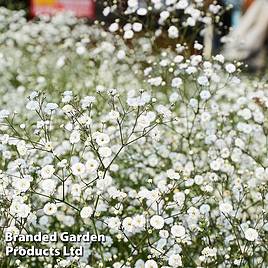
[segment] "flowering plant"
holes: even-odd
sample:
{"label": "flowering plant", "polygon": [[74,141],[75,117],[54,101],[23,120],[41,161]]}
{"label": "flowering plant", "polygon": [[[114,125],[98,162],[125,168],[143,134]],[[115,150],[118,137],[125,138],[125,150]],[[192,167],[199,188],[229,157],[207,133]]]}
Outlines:
{"label": "flowering plant", "polygon": [[[73,234],[84,234],[88,232],[105,236],[105,242],[66,241],[68,246],[82,246],[84,256],[7,256],[2,252],[2,267],[136,267],[267,267],[267,215],[268,195],[267,188],[268,166],[268,127],[267,123],[268,97],[265,84],[250,81],[240,73],[241,65],[237,63],[227,63],[222,55],[217,55],[207,61],[200,55],[185,56],[186,47],[181,43],[176,51],[163,48],[160,54],[151,54],[147,40],[137,38],[136,46],[131,49],[118,39],[97,26],[91,27],[85,26],[81,21],[60,15],[49,20],[45,17],[39,21],[26,23],[20,13],[1,10],[6,21],[8,17],[12,26],[3,26],[0,38],[5,42],[0,48],[1,67],[4,74],[1,80],[0,141],[1,145],[0,180],[1,205],[0,232],[3,249],[11,243],[3,241],[6,233],[19,234],[66,232]],[[63,247],[63,241],[40,243],[39,247]],[[19,249],[25,242],[16,241],[11,245]],[[22,67],[15,61],[17,55],[28,69]],[[145,62],[140,56],[144,52],[150,57]],[[202,52],[202,44],[195,42],[196,49]],[[26,39],[19,43],[21,35]],[[34,246],[30,241],[27,246]]]}

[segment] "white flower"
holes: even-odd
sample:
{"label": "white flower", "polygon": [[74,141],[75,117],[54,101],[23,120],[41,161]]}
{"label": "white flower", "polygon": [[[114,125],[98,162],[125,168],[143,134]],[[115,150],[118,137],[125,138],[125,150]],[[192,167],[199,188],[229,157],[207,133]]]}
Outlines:
{"label": "white flower", "polygon": [[133,219],[133,225],[138,228],[143,228],[145,226],[146,220],[144,216],[142,215],[136,215]]}
{"label": "white flower", "polygon": [[87,161],[85,165],[87,171],[88,170],[89,172],[93,172],[96,171],[99,165],[97,161],[94,159],[91,159],[87,160]]}
{"label": "white flower", "polygon": [[206,100],[210,98],[211,96],[210,92],[207,90],[203,90],[200,92],[200,96],[202,100]]}
{"label": "white flower", "polygon": [[50,193],[49,194],[53,192],[54,191],[56,186],[56,182],[52,179],[46,179],[41,182],[41,186],[42,190],[46,193]]}
{"label": "white flower", "polygon": [[88,96],[84,97],[81,101],[81,105],[83,109],[85,109],[89,107],[90,107],[90,105],[96,101],[96,98],[93,96]]}
{"label": "white flower", "polygon": [[147,260],[145,263],[144,268],[158,268],[158,266],[156,262],[157,261],[151,260]]}
{"label": "white flower", "polygon": [[54,166],[52,165],[48,165],[44,166],[41,170],[41,174],[42,178],[47,179],[51,177],[52,177],[52,176],[55,171]]}
{"label": "white flower", "polygon": [[48,114],[50,114],[59,107],[58,106],[56,103],[47,103],[45,109],[44,107],[44,112]]}
{"label": "white flower", "polygon": [[85,172],[85,165],[79,162],[77,163],[74,164],[74,166],[73,164],[71,168],[73,175],[78,176],[80,176],[84,174]]}
{"label": "white flower", "polygon": [[174,78],[172,80],[171,86],[175,88],[179,88],[182,84],[182,79],[178,77]]}
{"label": "white flower", "polygon": [[112,229],[119,230],[121,223],[119,218],[117,217],[112,217],[107,220],[108,227]]}
{"label": "white flower", "polygon": [[203,46],[202,44],[196,43],[195,42],[194,47],[196,50],[202,50]]}
{"label": "white flower", "polygon": [[110,141],[110,139],[108,135],[103,133],[98,133],[97,138],[96,136],[96,141],[99,146],[103,146],[109,143]]}
{"label": "white flower", "polygon": [[85,206],[87,207],[83,207],[80,213],[81,218],[83,218],[83,219],[91,217],[92,213],[93,215],[93,209],[89,206]]}
{"label": "white flower", "polygon": [[225,202],[224,202],[219,205],[219,209],[222,213],[227,214],[231,213],[233,211],[233,207],[232,204]]}
{"label": "white flower", "polygon": [[217,254],[217,249],[215,248],[206,247],[201,251],[203,252],[201,252],[203,256],[208,257],[215,257]]}
{"label": "white flower", "polygon": [[194,178],[194,180],[197,185],[201,185],[202,184],[204,180],[202,176],[200,175],[196,175]]}
{"label": "white flower", "polygon": [[252,242],[258,239],[258,233],[255,229],[251,228],[247,228],[249,229],[246,229],[244,233],[245,235],[245,237],[247,240]]}
{"label": "white flower", "polygon": [[119,118],[120,116],[119,112],[114,110],[113,109],[110,113],[109,111],[109,116],[110,120],[115,120]]}
{"label": "white flower", "polygon": [[44,206],[44,210],[43,208],[45,214],[48,215],[53,215],[55,214],[57,210],[57,206],[53,203],[48,203]]}
{"label": "white flower", "polygon": [[30,187],[30,181],[29,181],[25,179],[16,178],[14,181],[14,185],[15,189],[21,193],[22,192],[26,192]]}
{"label": "white flower", "polygon": [[150,224],[153,228],[158,229],[162,229],[164,226],[164,221],[163,217],[158,215],[154,215],[150,220]]}
{"label": "white flower", "polygon": [[170,255],[170,256],[168,260],[168,264],[172,267],[177,268],[175,267],[180,267],[182,266],[182,262],[181,257],[179,254],[174,254]]}
{"label": "white flower", "polygon": [[17,149],[19,153],[21,156],[26,155],[27,151],[27,149],[25,141],[19,141],[16,146],[17,146]]}
{"label": "white flower", "polygon": [[112,153],[111,149],[108,147],[100,147],[98,151],[99,151],[100,156],[106,158],[106,157],[110,157]]}
{"label": "white flower", "polygon": [[145,8],[140,8],[137,10],[137,14],[140,16],[145,16],[147,13],[147,9]]}
{"label": "white flower", "polygon": [[179,35],[179,31],[177,27],[173,25],[171,26],[170,26],[168,30],[168,34],[169,38],[174,39],[178,38]]}
{"label": "white flower", "polygon": [[70,142],[71,144],[75,144],[79,142],[80,140],[80,132],[77,130],[75,130],[71,133],[70,138]]}
{"label": "white flower", "polygon": [[236,70],[236,68],[234,64],[228,63],[230,64],[226,64],[225,68],[228,73],[234,73]]}
{"label": "white flower", "polygon": [[7,110],[1,110],[0,113],[0,119],[2,119],[7,118],[10,114],[11,113]]}
{"label": "white flower", "polygon": [[186,8],[189,4],[187,0],[182,0],[178,1],[178,3],[176,5],[176,9],[186,9]]}
{"label": "white flower", "polygon": [[137,22],[133,23],[133,26],[132,27],[135,32],[140,32],[142,29],[142,24]]}
{"label": "white flower", "polygon": [[33,111],[38,109],[39,105],[37,101],[31,100],[27,103],[26,108],[26,109],[31,110]]}
{"label": "white flower", "polygon": [[17,212],[17,216],[21,218],[27,218],[31,211],[30,207],[26,204],[22,203],[21,205],[20,203],[19,210]]}
{"label": "white flower", "polygon": [[181,225],[175,225],[171,227],[171,234],[175,237],[180,237],[180,238],[185,236],[185,228]]}
{"label": "white flower", "polygon": [[167,174],[168,178],[175,180],[179,180],[180,178],[180,174],[179,173],[174,171],[173,169],[169,169],[168,171],[167,169]]}
{"label": "white flower", "polygon": [[218,159],[212,161],[210,164],[211,169],[215,171],[221,170],[219,169],[223,166],[224,162],[223,159],[219,158],[216,158]]}
{"label": "white flower", "polygon": [[109,31],[112,32],[116,32],[119,28],[119,27],[118,23],[115,22],[113,23],[109,26]]}
{"label": "white flower", "polygon": [[221,62],[219,63],[224,63],[224,56],[220,54],[217,54],[214,58],[215,60]]}
{"label": "white flower", "polygon": [[169,12],[165,10],[161,12],[160,15],[160,21],[163,22],[170,16],[170,12]]}
{"label": "white flower", "polygon": [[137,8],[138,6],[138,0],[128,0],[127,3],[130,8]]}
{"label": "white flower", "polygon": [[197,80],[198,84],[200,84],[202,86],[208,86],[209,84],[208,78],[205,76],[199,76]]}
{"label": "white flower", "polygon": [[124,230],[128,232],[133,232],[134,227],[132,218],[131,217],[127,217],[123,220],[122,225]]}
{"label": "white flower", "polygon": [[79,55],[83,55],[86,51],[86,48],[85,47],[80,45],[80,47],[79,45],[76,49],[76,53]]}
{"label": "white flower", "polygon": [[134,34],[135,33],[131,30],[126,30],[124,33],[123,38],[125,39],[129,39],[133,38]]}
{"label": "white flower", "polygon": [[182,206],[184,204],[185,198],[185,193],[183,192],[176,192],[173,197],[173,200],[180,206]]}
{"label": "white flower", "polygon": [[177,55],[174,59],[174,62],[177,63],[181,63],[184,59],[185,58],[181,55]]}
{"label": "white flower", "polygon": [[162,77],[158,76],[159,77],[153,77],[149,79],[148,78],[148,83],[151,85],[156,86],[160,86],[161,85],[163,80]]}

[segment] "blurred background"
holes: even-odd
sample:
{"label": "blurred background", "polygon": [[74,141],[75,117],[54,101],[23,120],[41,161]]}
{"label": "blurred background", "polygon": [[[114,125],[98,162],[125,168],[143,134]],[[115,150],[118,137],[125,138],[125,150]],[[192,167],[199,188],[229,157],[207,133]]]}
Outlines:
{"label": "blurred background", "polygon": [[[216,3],[222,7],[224,11],[221,15],[221,22],[215,26],[209,28],[205,36],[201,37],[199,41],[203,42],[206,47],[207,54],[212,55],[216,53],[222,53],[227,60],[234,61],[232,60],[243,61],[247,65],[249,71],[254,72],[261,70],[265,70],[267,66],[267,60],[268,12],[268,0],[220,0],[216,2],[211,0],[204,0],[206,6],[212,3]],[[26,11],[28,20],[35,16],[44,13],[50,13],[59,10],[72,10],[77,16],[87,18],[89,24],[96,19],[106,22],[113,19],[111,16],[104,16],[103,11],[109,0],[106,1],[100,0],[18,0],[14,1],[10,0],[0,0],[0,5],[12,9],[17,10],[22,9]],[[124,16],[124,10],[127,5],[128,0],[117,0],[117,5],[121,7],[122,16]],[[137,0],[140,6],[146,6],[149,1],[143,0]],[[165,40],[161,39],[160,43],[164,44]],[[164,3],[167,0],[160,0]]]}

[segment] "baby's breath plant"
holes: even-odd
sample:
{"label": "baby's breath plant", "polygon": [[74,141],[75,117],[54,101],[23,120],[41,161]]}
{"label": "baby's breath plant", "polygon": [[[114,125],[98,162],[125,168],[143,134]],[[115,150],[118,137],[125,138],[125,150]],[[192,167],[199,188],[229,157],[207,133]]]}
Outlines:
{"label": "baby's breath plant", "polygon": [[[138,1],[128,0],[126,6],[119,6],[119,1],[105,1],[104,14],[120,12],[123,17],[112,22],[107,32],[98,21],[91,26],[69,14],[59,14],[50,18],[45,16],[27,23],[23,13],[0,9],[0,65],[1,70],[0,83],[1,98],[0,121],[0,205],[1,267],[72,267],[155,268],[160,267],[239,268],[263,268],[268,266],[267,246],[268,166],[268,96],[266,82],[250,81],[242,73],[243,64],[226,62],[221,54],[205,59],[201,40],[192,42],[192,47],[179,35],[186,29],[200,30],[195,25],[216,21],[208,13],[219,14],[220,10],[216,3],[207,6],[201,1],[145,1],[148,5],[140,6]],[[83,246],[84,253],[82,257],[47,256],[5,256],[5,249],[10,243],[4,241],[5,234],[61,233],[66,231],[76,235],[88,233],[105,236],[106,242],[67,242],[66,246]],[[11,244],[16,247],[63,248],[63,242],[38,243],[17,241]],[[157,34],[166,32],[176,45],[155,50]],[[156,31],[152,37],[151,25],[145,19],[157,19]],[[177,21],[178,11],[183,13]],[[144,35],[137,34],[142,30]]]}

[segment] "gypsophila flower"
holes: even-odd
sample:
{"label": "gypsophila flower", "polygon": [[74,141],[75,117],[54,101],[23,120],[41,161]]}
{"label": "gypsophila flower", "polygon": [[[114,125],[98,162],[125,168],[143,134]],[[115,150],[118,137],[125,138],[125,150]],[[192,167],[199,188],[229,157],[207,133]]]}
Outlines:
{"label": "gypsophila flower", "polygon": [[250,228],[246,229],[244,233],[245,235],[245,237],[247,240],[252,242],[258,239],[258,232],[253,228]]}
{"label": "gypsophila flower", "polygon": [[110,157],[112,153],[111,149],[108,147],[100,147],[99,149],[99,153],[101,157]]}
{"label": "gypsophila flower", "polygon": [[199,85],[204,86],[208,86],[209,84],[208,78],[205,76],[201,76],[199,77],[198,77],[197,81]]}
{"label": "gypsophila flower", "polygon": [[234,64],[231,63],[227,63],[229,64],[226,64],[225,68],[227,72],[231,74],[235,72],[236,70],[236,68]]}
{"label": "gypsophila flower", "polygon": [[171,87],[178,88],[182,85],[182,79],[178,77],[174,78],[173,77],[172,83],[171,85],[173,86]]}
{"label": "gypsophila flower", "polygon": [[80,176],[84,174],[86,169],[84,164],[83,164],[79,162],[77,163],[72,165],[71,170],[72,170],[72,174],[76,176]]}
{"label": "gypsophila flower", "polygon": [[163,228],[164,226],[164,221],[163,217],[158,215],[154,215],[150,220],[150,224],[154,229],[158,229],[158,230]]}
{"label": "gypsophila flower", "polygon": [[81,218],[85,219],[91,217],[91,216],[93,213],[93,209],[91,207],[87,206],[88,207],[83,207],[80,213]]}
{"label": "gypsophila flower", "polygon": [[158,266],[156,262],[157,261],[151,260],[147,260],[144,265],[144,268],[158,268]]}
{"label": "gypsophila flower", "polygon": [[179,254],[173,254],[169,257],[168,262],[168,264],[172,267],[180,267],[182,266],[182,262],[181,257]]}
{"label": "gypsophila flower", "polygon": [[171,233],[174,237],[178,237],[183,238],[185,235],[185,228],[181,225],[173,225],[171,228]]}
{"label": "gypsophila flower", "polygon": [[50,216],[55,214],[57,210],[57,206],[55,204],[51,203],[47,203],[44,207],[44,212],[45,214]]}
{"label": "gypsophila flower", "polygon": [[53,165],[48,165],[44,166],[41,170],[41,174],[42,178],[46,179],[51,178],[54,172],[55,172],[55,167],[54,169]]}

